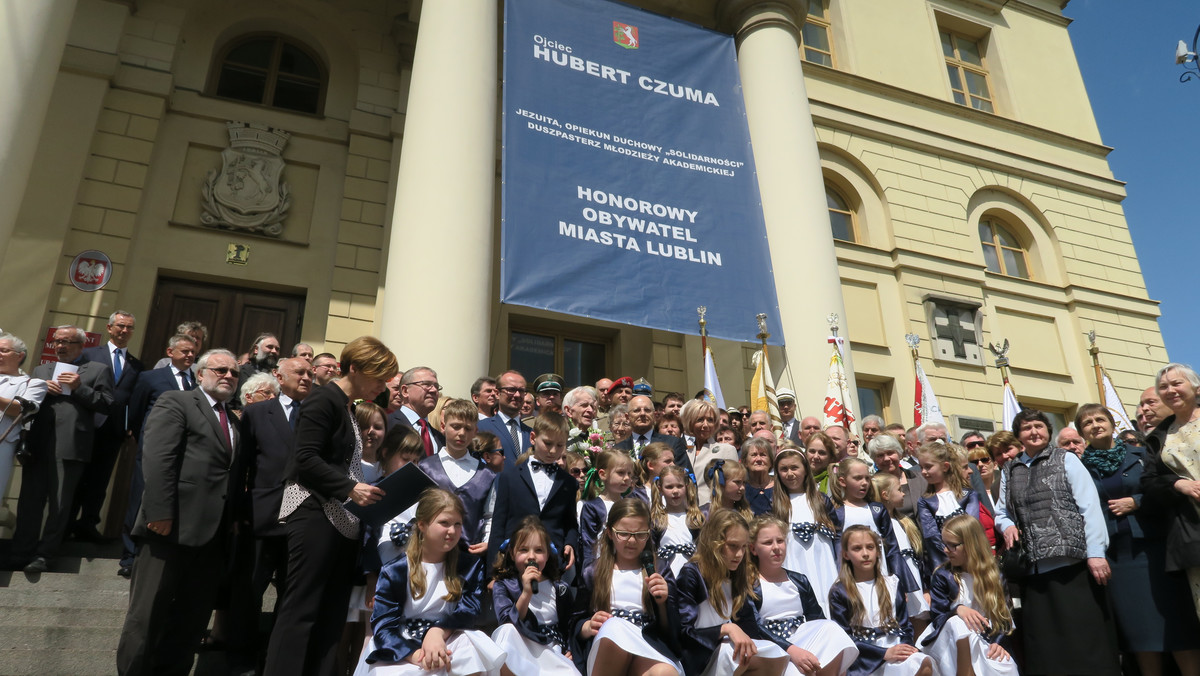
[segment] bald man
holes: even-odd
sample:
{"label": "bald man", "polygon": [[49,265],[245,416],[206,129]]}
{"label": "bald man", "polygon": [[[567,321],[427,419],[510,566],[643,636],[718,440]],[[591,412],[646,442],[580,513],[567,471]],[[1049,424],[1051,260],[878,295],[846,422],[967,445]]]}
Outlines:
{"label": "bald man", "polygon": [[1138,428],[1144,433],[1148,434],[1152,431],[1166,418],[1172,415],[1171,411],[1161,400],[1157,392],[1157,388],[1152,386],[1144,391],[1139,402],[1136,415]]}

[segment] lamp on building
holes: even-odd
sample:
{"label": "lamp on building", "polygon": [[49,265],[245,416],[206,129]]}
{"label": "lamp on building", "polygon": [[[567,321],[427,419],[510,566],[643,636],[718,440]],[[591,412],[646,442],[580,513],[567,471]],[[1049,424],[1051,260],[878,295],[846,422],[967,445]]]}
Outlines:
{"label": "lamp on building", "polygon": [[1200,77],[1200,63],[1197,62],[1197,43],[1200,38],[1200,27],[1198,27],[1191,44],[1190,52],[1186,43],[1182,40],[1178,41],[1175,57],[1176,63],[1184,66],[1184,71],[1179,78],[1182,83],[1196,77]]}

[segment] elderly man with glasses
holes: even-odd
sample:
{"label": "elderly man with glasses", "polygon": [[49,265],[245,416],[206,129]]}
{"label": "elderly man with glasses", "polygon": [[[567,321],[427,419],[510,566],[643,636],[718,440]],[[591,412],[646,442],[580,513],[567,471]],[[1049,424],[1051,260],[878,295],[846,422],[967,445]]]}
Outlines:
{"label": "elderly man with glasses", "polygon": [[416,366],[405,371],[400,379],[400,395],[403,405],[388,416],[388,426],[399,424],[414,430],[422,440],[426,457],[436,454],[445,444],[445,436],[428,421],[428,417],[437,405],[442,387],[439,383],[437,373],[431,368],[424,366]]}

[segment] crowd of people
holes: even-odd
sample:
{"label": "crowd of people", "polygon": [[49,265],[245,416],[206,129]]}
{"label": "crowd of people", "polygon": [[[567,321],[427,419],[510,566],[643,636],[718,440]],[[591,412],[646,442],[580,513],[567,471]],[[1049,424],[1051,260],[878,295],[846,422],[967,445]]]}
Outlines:
{"label": "crowd of people", "polygon": [[[447,396],[430,366],[401,368],[397,358],[378,338],[356,338],[336,356],[299,343],[285,359],[278,338],[263,333],[244,354],[204,347],[208,332],[196,321],[181,324],[154,369],[127,353],[135,318],[119,311],[109,318],[107,344],[84,350],[85,332],[67,325],[54,332],[56,360],[26,372],[28,349],[18,337],[0,332],[0,478],[5,486],[15,458],[23,467],[15,533],[5,563],[32,576],[52,569],[64,539],[101,540],[97,526],[119,450],[127,441],[136,448],[119,574],[131,578],[129,606],[116,657],[120,674],[187,674],[199,649],[222,647],[235,674],[502,674],[759,675],[1104,674],[1200,674],[1200,376],[1184,364],[1167,364],[1139,401],[1136,430],[1119,430],[1109,409],[1081,403],[1073,424],[1056,431],[1045,413],[1026,407],[999,433],[969,432],[956,441],[941,422],[910,428],[869,415],[855,431],[798,416],[795,393],[778,389],[779,426],[766,411],[718,407],[701,395],[657,394],[644,378],[619,377],[568,389],[561,375],[509,372],[478,378],[466,396]],[[264,615],[263,598],[273,584],[279,601]]]}

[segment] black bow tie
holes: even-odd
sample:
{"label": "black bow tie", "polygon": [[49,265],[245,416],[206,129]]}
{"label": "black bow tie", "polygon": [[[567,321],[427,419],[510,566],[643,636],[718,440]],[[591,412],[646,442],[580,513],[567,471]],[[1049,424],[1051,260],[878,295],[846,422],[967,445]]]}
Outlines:
{"label": "black bow tie", "polygon": [[545,473],[550,477],[554,477],[560,466],[556,463],[544,463],[534,460],[530,460],[531,472],[541,471]]}

